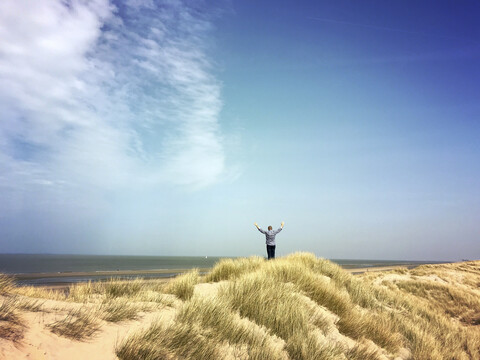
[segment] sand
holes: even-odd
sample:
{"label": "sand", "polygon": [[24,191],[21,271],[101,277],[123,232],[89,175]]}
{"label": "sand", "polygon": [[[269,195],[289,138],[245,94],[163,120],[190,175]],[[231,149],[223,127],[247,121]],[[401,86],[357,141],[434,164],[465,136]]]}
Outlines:
{"label": "sand", "polygon": [[362,274],[368,272],[381,272],[390,271],[399,268],[405,268],[405,266],[395,265],[397,266],[393,266],[373,267],[359,268],[347,269],[343,269],[346,271],[351,273],[355,275],[358,274]]}
{"label": "sand", "polygon": [[48,330],[45,325],[53,322],[63,316],[56,313],[25,313],[24,318],[28,326],[23,339],[20,343],[16,344],[10,341],[0,339],[0,359],[11,360],[16,359],[81,360],[85,359],[92,360],[104,360],[117,359],[115,352],[115,346],[123,340],[128,335],[142,328],[148,327],[151,323],[157,319],[168,319],[172,318],[174,310],[171,308],[166,308],[161,311],[140,314],[141,318],[136,321],[130,321],[118,324],[103,322],[101,330],[98,334],[91,339],[86,341],[77,341],[56,335]]}
{"label": "sand", "polygon": [[[46,311],[36,312],[26,312],[22,315],[27,327],[24,334],[24,338],[18,343],[0,339],[0,359],[11,360],[18,359],[81,360],[79,359],[100,360],[117,359],[115,352],[116,345],[121,343],[127,336],[142,328],[147,328],[154,320],[171,321],[175,313],[175,307],[165,307],[155,311],[141,314],[139,320],[121,322],[116,324],[102,321],[101,329],[92,339],[85,341],[77,341],[56,335],[45,326],[63,318],[69,308],[83,305],[75,303],[46,300],[42,307]],[[220,283],[213,284],[198,284],[194,290],[197,295],[207,297],[214,296]],[[347,269],[350,273],[358,274],[375,271],[384,271],[391,270],[400,266],[391,266],[375,268]],[[45,285],[44,288],[62,291],[68,287],[64,284]],[[126,275],[145,274],[145,271],[130,271],[126,272],[111,272],[117,275]],[[342,334],[330,334],[330,341],[338,341]],[[81,276],[87,276],[92,273],[77,273]],[[39,279],[47,274],[38,274]],[[50,275],[58,277],[59,273]],[[159,272],[160,270],[149,272],[152,273]],[[64,275],[71,277],[72,273]],[[64,308],[63,312],[57,309]]]}

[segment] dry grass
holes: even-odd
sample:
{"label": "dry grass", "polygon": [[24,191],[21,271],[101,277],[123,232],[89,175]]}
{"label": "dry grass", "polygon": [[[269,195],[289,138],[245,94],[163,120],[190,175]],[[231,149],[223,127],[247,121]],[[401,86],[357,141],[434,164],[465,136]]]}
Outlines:
{"label": "dry grass", "polygon": [[255,256],[249,258],[227,259],[221,259],[206,277],[205,280],[207,282],[216,282],[224,280],[228,280],[236,278],[242,275],[242,274],[254,271],[263,265],[265,261],[262,257]]}
{"label": "dry grass", "polygon": [[239,312],[241,316],[254,320],[257,324],[262,325],[270,329],[276,335],[286,340],[296,334],[305,334],[308,327],[308,321],[309,315],[305,307],[300,306],[301,302],[299,294],[295,292],[293,287],[282,283],[278,284],[272,279],[259,277],[249,274],[221,288],[219,292],[219,297],[226,300],[229,306],[233,309]]}
{"label": "dry grass", "polygon": [[188,300],[193,296],[194,290],[195,285],[199,283],[199,274],[197,268],[191,271],[177,277],[170,281],[167,285],[164,290],[167,293],[174,294],[179,298],[183,300]]}
{"label": "dry grass", "polygon": [[477,322],[480,307],[478,286],[480,279],[480,262],[476,262],[434,265],[427,265],[414,269],[400,272],[396,271],[385,273],[371,274],[364,277],[366,283],[380,283],[384,288],[382,294],[382,302],[390,308],[390,312],[395,330],[402,334],[407,341],[406,345],[416,359],[480,359],[480,329]]}
{"label": "dry grass", "polygon": [[44,289],[40,287],[30,286],[20,286],[22,287],[17,287],[11,292],[17,295],[24,296],[29,298],[42,299],[54,300],[59,301],[64,301],[68,298],[64,292],[52,290]]}
{"label": "dry grass", "polygon": [[442,284],[429,281],[415,280],[409,280],[407,281],[401,281],[396,283],[397,287],[403,291],[427,300],[436,308],[441,309],[449,316],[469,325],[480,325],[480,300],[479,295],[472,291],[465,289],[460,289],[449,284]]}
{"label": "dry grass", "polygon": [[377,349],[373,349],[367,346],[368,345],[359,344],[358,345],[348,350],[348,351],[344,353],[348,360],[380,360],[381,358],[379,353]]}
{"label": "dry grass", "polygon": [[339,360],[345,358],[341,355],[343,349],[318,338],[315,334],[309,333],[305,338],[300,335],[295,335],[290,339],[286,345],[286,349],[291,359],[306,360]]}
{"label": "dry grass", "polygon": [[164,327],[162,323],[158,322],[152,326],[146,331],[128,338],[116,351],[117,356],[122,360],[136,360],[140,359],[145,360],[170,359],[191,359],[206,360],[219,359],[220,354],[216,345],[202,334],[202,330],[198,326],[180,323],[170,327]]}
{"label": "dry grass", "polygon": [[22,296],[17,296],[18,306],[19,309],[30,312],[47,312],[48,310],[43,307],[45,300],[35,299]]}
{"label": "dry grass", "polygon": [[145,283],[143,279],[138,278],[130,281],[112,279],[112,280],[103,284],[104,291],[107,297],[112,298],[122,297],[124,296],[131,297],[136,295],[141,292],[143,288]]}
{"label": "dry grass", "polygon": [[167,279],[146,279],[136,278],[132,280],[128,280],[116,278],[112,278],[106,281],[90,282],[74,284],[70,286],[66,292],[62,291],[50,290],[39,287],[28,286],[22,287],[13,287],[12,293],[28,297],[62,301],[86,303],[90,302],[97,303],[102,302],[104,298],[110,298],[127,297],[135,301],[143,301],[142,299],[149,301],[153,294],[161,294],[167,283]]}
{"label": "dry grass", "polygon": [[[69,287],[67,293],[64,297],[64,300],[68,301],[86,303],[101,303],[106,299],[127,298],[131,301],[140,302],[140,301],[157,302],[162,302],[166,301],[166,297],[162,293],[167,282],[162,279],[148,279],[137,278],[130,280],[116,278],[112,278],[106,281],[91,282],[75,284]],[[58,294],[48,292],[46,293],[41,293],[41,297],[58,300]]]}
{"label": "dry grass", "polygon": [[360,312],[357,310],[352,310],[341,317],[337,325],[340,332],[356,340],[367,339],[371,340],[376,344],[394,354],[404,343],[403,338],[396,330],[391,321],[387,313],[365,312]]}
{"label": "dry grass", "polygon": [[133,297],[145,289],[148,283],[148,282],[140,278],[136,278],[132,280],[127,280],[115,278],[110,279],[102,282],[90,282],[71,285],[68,292],[67,300],[78,302],[94,302],[105,297],[112,299],[120,297]]}
{"label": "dry grass", "polygon": [[17,296],[11,295],[15,287],[13,279],[9,275],[0,274],[0,338],[16,342],[22,339],[25,326],[21,316],[21,304]]}
{"label": "dry grass", "polygon": [[[140,359],[249,359],[307,360],[360,359],[369,360],[392,359],[440,360],[447,359],[480,359],[480,262],[423,266],[412,270],[404,268],[392,271],[353,276],[333,263],[306,253],[297,253],[271,262],[258,257],[222,260],[203,279],[195,269],[166,283],[154,280],[126,280],[112,279],[108,281],[74,285],[66,295],[57,295],[39,290],[14,288],[9,279],[0,277],[0,289],[4,294],[0,308],[0,324],[21,324],[21,311],[44,311],[41,301],[24,297],[27,293],[35,298],[48,298],[84,304],[80,310],[72,310],[61,320],[49,325],[52,332],[78,340],[87,339],[99,331],[101,321],[119,322],[138,319],[140,311],[153,310],[169,306],[176,309],[171,321],[159,321],[125,339],[116,348],[117,355],[121,360]],[[210,286],[213,291],[211,295],[205,295]],[[194,288],[203,282],[199,291]]]}
{"label": "dry grass", "polygon": [[0,295],[4,295],[10,293],[11,293],[15,286],[14,287],[14,282],[12,277],[9,276],[4,274],[0,274]]}
{"label": "dry grass", "polygon": [[182,305],[174,321],[170,326],[166,326],[161,323],[154,323],[149,329],[130,338],[117,348],[117,356],[122,360],[135,359],[175,359],[179,358],[198,359],[221,359],[225,342],[236,348],[236,354],[242,358],[250,358],[270,360],[280,359],[286,359],[282,352],[277,350],[274,345],[270,342],[268,333],[257,325],[240,317],[229,310],[224,303],[216,299],[206,299],[199,297],[194,297]]}
{"label": "dry grass", "polygon": [[[340,354],[340,350],[313,335],[313,330],[319,330],[315,325],[328,323],[310,302],[306,301],[303,295],[294,291],[294,284],[278,284],[267,277],[260,279],[247,275],[219,289],[219,297],[209,298],[194,297],[182,304],[172,325],[168,327],[163,327],[157,324],[145,332],[129,339],[117,349],[117,356],[121,359],[136,359],[135,354],[142,353],[142,358],[153,359],[168,353],[172,358],[192,355],[187,351],[192,351],[191,345],[200,338],[209,340],[201,343],[200,348],[193,358],[223,359],[225,343],[237,350],[235,358],[274,359],[331,359]],[[272,334],[287,341],[286,347],[276,345]],[[246,307],[242,306],[245,298],[249,299]],[[163,340],[164,338],[176,340],[172,341]]]}
{"label": "dry grass", "polygon": [[80,341],[90,338],[100,330],[100,321],[99,323],[97,312],[88,309],[80,308],[81,309],[72,310],[62,319],[46,326],[53,332],[58,335]]}
{"label": "dry grass", "polygon": [[246,345],[248,349],[256,349],[256,357],[266,359],[280,359],[282,357],[269,340],[269,334],[263,329],[256,324],[239,316],[230,310],[225,302],[218,298],[212,299],[207,299],[199,297],[194,297],[180,308],[175,320],[178,323],[187,325],[194,324],[199,327],[208,338],[219,347],[223,342],[227,342],[232,345]]}
{"label": "dry grass", "polygon": [[113,322],[119,322],[127,320],[134,320],[138,318],[138,306],[135,305],[127,299],[122,298],[118,299],[105,299],[100,309],[102,313],[101,318],[106,321]]}
{"label": "dry grass", "polygon": [[17,342],[23,338],[23,334],[25,325],[20,315],[19,306],[18,300],[13,297],[6,297],[2,299],[0,297],[0,338]]}

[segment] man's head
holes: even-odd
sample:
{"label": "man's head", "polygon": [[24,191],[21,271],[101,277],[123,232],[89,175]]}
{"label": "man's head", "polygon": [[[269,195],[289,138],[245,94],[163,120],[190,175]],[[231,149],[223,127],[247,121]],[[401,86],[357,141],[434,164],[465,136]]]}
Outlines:
{"label": "man's head", "polygon": [[268,226],[268,230],[272,230],[273,229],[272,226]]}

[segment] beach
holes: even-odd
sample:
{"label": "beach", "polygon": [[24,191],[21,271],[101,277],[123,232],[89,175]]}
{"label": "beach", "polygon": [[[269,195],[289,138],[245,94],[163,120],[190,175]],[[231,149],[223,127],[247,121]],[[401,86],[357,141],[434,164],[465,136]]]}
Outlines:
{"label": "beach", "polygon": [[[139,350],[148,353],[151,358],[178,359],[247,359],[258,351],[272,359],[340,359],[341,355],[370,354],[366,359],[426,359],[427,349],[432,359],[439,359],[446,354],[476,359],[472,349],[479,345],[477,314],[480,320],[480,303],[468,297],[479,293],[472,284],[480,280],[480,262],[424,265],[411,269],[401,266],[391,266],[344,269],[335,264],[308,254],[295,254],[269,262],[257,257],[246,259],[226,259],[205,272],[184,269],[176,278],[154,278],[123,280],[107,280],[90,283],[60,284],[47,284],[35,287],[7,285],[3,282],[2,297],[3,307],[11,301],[11,322],[0,321],[0,359],[138,359]],[[457,307],[443,308],[441,291],[434,295],[439,301],[413,290],[414,286],[444,288],[456,296]],[[402,334],[407,328],[419,334],[440,331],[435,337],[421,340],[425,345],[423,350]],[[439,319],[412,323],[413,317],[396,314],[396,308]],[[453,336],[460,345],[456,348],[451,341],[444,344],[443,336]],[[123,271],[116,275],[137,276],[139,271]],[[394,317],[394,324],[384,323],[383,316]],[[272,305],[267,309],[257,306],[266,300]],[[154,270],[152,275],[163,275],[165,270]],[[91,276],[92,272],[81,272],[78,276]],[[445,328],[437,330],[439,320]],[[9,336],[4,335],[8,323]],[[258,349],[259,340],[264,345]],[[331,353],[321,353],[328,348]],[[46,277],[45,274],[29,275]],[[111,276],[110,271],[101,274]]]}
{"label": "beach", "polygon": [[[233,257],[197,256],[113,256],[85,255],[10,254],[0,254],[0,273],[5,273],[14,276],[18,285],[47,286],[69,285],[71,284],[92,281],[104,281],[110,278],[134,279],[138,277],[152,279],[159,278],[171,278],[195,268],[201,273],[207,272],[223,259],[237,259]],[[332,261],[348,271],[363,272],[382,268],[386,269],[398,266],[412,268],[420,265],[439,262],[423,261],[393,260],[367,260],[345,259],[332,259]]]}
{"label": "beach", "polygon": [[[20,284],[34,284],[39,287],[46,289],[59,290],[66,290],[72,284],[90,281],[100,281],[112,278],[128,279],[143,278],[150,278],[165,282],[178,275],[182,274],[192,269],[162,269],[160,270],[140,270],[118,271],[79,272],[63,273],[43,273],[15,274],[11,276]],[[380,266],[370,267],[350,268],[344,270],[353,274],[362,274],[367,272],[388,271],[405,267],[400,265],[394,265],[390,266]],[[203,268],[198,271],[203,274],[211,270],[210,268]],[[416,266],[410,266],[411,269]],[[85,281],[81,280],[89,279]],[[38,282],[34,281],[41,280]]]}

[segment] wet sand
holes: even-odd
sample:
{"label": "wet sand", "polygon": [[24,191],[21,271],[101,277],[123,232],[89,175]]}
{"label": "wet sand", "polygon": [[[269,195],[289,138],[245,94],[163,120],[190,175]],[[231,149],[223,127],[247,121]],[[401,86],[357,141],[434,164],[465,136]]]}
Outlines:
{"label": "wet sand", "polygon": [[[157,281],[167,281],[176,276],[192,270],[193,269],[159,269],[157,270],[138,270],[116,271],[77,272],[43,273],[13,274],[13,278],[18,281],[17,286],[33,286],[51,290],[66,291],[71,285],[75,284],[84,283],[90,281],[105,281],[112,278],[120,278],[127,281],[136,278],[154,279]],[[198,269],[201,274],[210,271],[210,268]],[[27,283],[32,280],[41,280],[37,283]],[[43,279],[48,280],[43,283],[40,281]],[[90,280],[81,280],[87,278]]]}
{"label": "wet sand", "polygon": [[[46,273],[36,273],[14,274],[14,278],[18,280],[29,280],[45,278],[78,277],[108,276],[114,277],[123,276],[130,276],[153,275],[157,274],[158,275],[172,274],[172,276],[192,270],[193,269],[160,269],[156,270],[127,270],[107,271],[85,272],[68,272]],[[206,272],[210,270],[208,267],[203,269],[197,269],[201,272]]]}
{"label": "wet sand", "polygon": [[[141,277],[146,275],[148,279],[154,279],[157,281],[168,281],[172,278],[180,274],[190,271],[192,269],[160,269],[156,270],[141,270],[119,271],[84,272],[45,273],[40,273],[18,274],[13,275],[15,279],[20,281],[42,279],[59,279],[59,280],[43,284],[41,283],[34,285],[45,289],[64,291],[68,289],[71,284],[85,282],[83,281],[73,282],[68,280],[76,277],[80,278],[91,277],[104,277],[97,280],[93,279],[90,281],[102,281],[106,280],[105,276],[109,278],[125,277]],[[387,271],[404,267],[399,265],[393,266],[370,267],[345,269],[345,271],[349,272],[355,275],[368,272]],[[208,273],[211,269],[207,268],[199,269],[199,273]],[[60,280],[59,278],[65,278],[65,281]],[[413,268],[414,266],[408,267]],[[129,280],[128,278],[124,280]]]}

